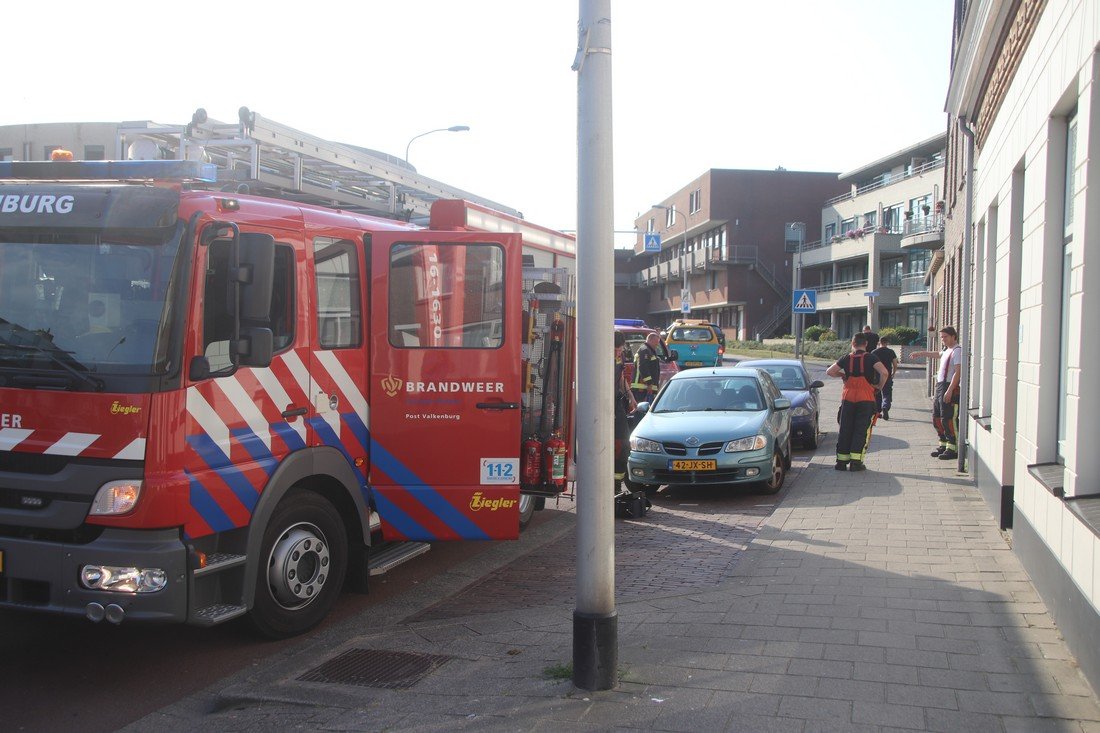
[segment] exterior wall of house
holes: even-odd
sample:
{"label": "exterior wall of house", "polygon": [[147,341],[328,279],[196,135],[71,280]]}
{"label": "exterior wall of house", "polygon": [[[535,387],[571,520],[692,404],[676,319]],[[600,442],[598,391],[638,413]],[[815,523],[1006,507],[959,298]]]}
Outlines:
{"label": "exterior wall of house", "polygon": [[116,151],[117,123],[44,123],[36,124],[0,126],[0,160],[29,161],[39,161],[50,160],[48,151],[58,147],[71,151],[76,159],[114,159]]}
{"label": "exterior wall of house", "polygon": [[[944,267],[945,293],[957,292],[957,277],[971,277],[973,316],[962,342],[972,350],[967,411],[972,472],[1003,523],[1011,522],[1015,548],[1094,687],[1100,685],[1100,537],[1100,454],[1091,438],[1100,432],[1100,340],[1086,322],[1100,311],[1100,165],[1100,17],[1100,4],[1094,0],[1021,0],[1008,18],[992,12],[984,16],[1003,24],[1003,34],[974,24],[965,44],[991,37],[1004,39],[985,67],[969,70],[969,78],[987,81],[958,96],[954,114],[971,118],[978,137],[973,186],[974,228],[972,267],[962,268],[950,252]],[[951,220],[962,217],[962,195]],[[955,78],[952,86],[963,89],[967,79]],[[1003,515],[997,503],[1011,496]],[[970,13],[985,8],[983,3],[972,3]]]}

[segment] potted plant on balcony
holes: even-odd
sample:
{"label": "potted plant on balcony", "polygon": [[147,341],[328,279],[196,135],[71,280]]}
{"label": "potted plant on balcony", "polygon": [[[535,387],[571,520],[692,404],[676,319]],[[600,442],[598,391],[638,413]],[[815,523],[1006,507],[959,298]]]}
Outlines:
{"label": "potted plant on balcony", "polygon": [[927,204],[923,204],[921,208],[923,213],[926,217],[929,215],[930,211],[930,206]]}
{"label": "potted plant on balcony", "polygon": [[908,210],[904,212],[905,219],[908,221],[912,219],[913,217],[913,212],[912,210]]}

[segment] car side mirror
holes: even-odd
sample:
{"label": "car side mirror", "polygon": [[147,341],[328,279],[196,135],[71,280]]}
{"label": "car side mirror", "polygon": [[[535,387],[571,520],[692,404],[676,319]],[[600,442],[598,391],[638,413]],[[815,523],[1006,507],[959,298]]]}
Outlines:
{"label": "car side mirror", "polygon": [[638,417],[644,416],[649,411],[651,404],[648,402],[641,402],[636,405],[635,414]]}
{"label": "car side mirror", "polygon": [[673,349],[674,350],[669,350],[667,360],[670,361],[679,361],[679,355],[677,351]]}
{"label": "car side mirror", "polygon": [[791,403],[790,399],[786,398],[776,398],[774,401],[774,406],[776,410],[785,410],[791,408]]}
{"label": "car side mirror", "polygon": [[815,389],[824,387],[824,383],[820,380],[815,380],[809,385],[808,389]]}

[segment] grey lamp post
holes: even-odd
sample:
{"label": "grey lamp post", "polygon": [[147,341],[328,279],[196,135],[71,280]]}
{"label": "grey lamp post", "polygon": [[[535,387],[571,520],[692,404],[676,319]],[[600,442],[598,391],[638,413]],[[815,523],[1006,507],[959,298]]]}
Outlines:
{"label": "grey lamp post", "polygon": [[[684,226],[684,240],[681,252],[681,269],[683,281],[682,288],[682,294],[683,298],[690,298],[688,291],[688,275],[686,267],[686,251],[688,240],[688,224],[687,215],[683,214]],[[658,204],[654,204],[653,208],[660,209],[677,213],[675,206],[669,206]]]}
{"label": "grey lamp post", "polygon": [[[797,242],[797,263],[792,269],[792,291],[800,289],[801,283],[802,251],[806,225],[802,222],[788,223],[789,228],[798,233]],[[804,317],[801,313],[795,314],[792,307],[792,328],[795,338],[795,358],[801,358],[801,346]]]}
{"label": "grey lamp post", "polygon": [[409,153],[409,149],[413,141],[421,137],[434,133],[443,131],[452,132],[456,132],[469,131],[471,127],[463,125],[457,125],[446,128],[439,128],[427,131],[417,135],[410,139],[406,147],[405,162],[408,163]]}

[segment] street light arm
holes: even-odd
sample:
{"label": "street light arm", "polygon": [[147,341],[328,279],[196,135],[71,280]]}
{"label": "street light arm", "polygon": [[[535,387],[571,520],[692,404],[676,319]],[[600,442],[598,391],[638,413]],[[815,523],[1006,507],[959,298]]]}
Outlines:
{"label": "street light arm", "polygon": [[409,152],[412,142],[421,137],[434,133],[443,131],[456,132],[469,131],[471,127],[464,125],[456,125],[451,127],[434,129],[419,134],[410,139],[406,147],[405,157],[404,159],[406,163],[408,162]]}

